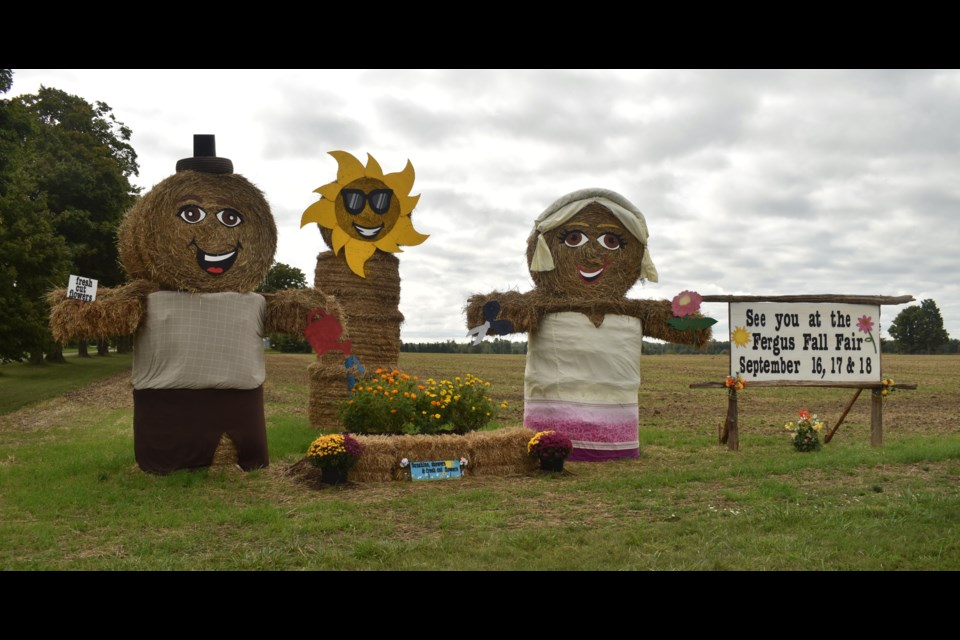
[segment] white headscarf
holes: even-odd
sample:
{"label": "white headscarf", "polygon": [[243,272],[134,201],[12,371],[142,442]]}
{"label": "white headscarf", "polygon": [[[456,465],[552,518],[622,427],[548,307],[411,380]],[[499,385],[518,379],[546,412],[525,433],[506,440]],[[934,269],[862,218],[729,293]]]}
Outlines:
{"label": "white headscarf", "polygon": [[640,241],[644,248],[640,277],[653,282],[658,282],[658,273],[652,261],[647,240],[649,235],[643,214],[628,200],[618,193],[607,189],[592,188],[572,192],[560,198],[550,205],[535,221],[535,229],[538,234],[537,243],[530,265],[531,271],[550,271],[555,267],[552,255],[543,234],[562,225],[591,203],[595,202],[609,209],[634,237]]}

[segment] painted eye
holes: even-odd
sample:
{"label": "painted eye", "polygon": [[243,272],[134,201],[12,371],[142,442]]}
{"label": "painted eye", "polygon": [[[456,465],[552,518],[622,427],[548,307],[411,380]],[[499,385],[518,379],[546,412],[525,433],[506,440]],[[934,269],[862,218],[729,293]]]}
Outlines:
{"label": "painted eye", "polygon": [[178,213],[179,217],[186,222],[190,224],[196,224],[202,221],[206,217],[207,213],[199,207],[195,205],[188,205],[181,208]]}
{"label": "painted eye", "polygon": [[225,209],[218,212],[216,216],[220,223],[227,227],[236,227],[244,221],[240,213],[232,209]]}
{"label": "painted eye", "polygon": [[597,240],[603,247],[609,250],[619,250],[622,246],[622,241],[617,235],[610,233],[605,233],[598,237]]}
{"label": "painted eye", "polygon": [[562,239],[565,245],[572,248],[579,247],[585,244],[588,240],[587,236],[583,232],[574,230],[565,234]]}

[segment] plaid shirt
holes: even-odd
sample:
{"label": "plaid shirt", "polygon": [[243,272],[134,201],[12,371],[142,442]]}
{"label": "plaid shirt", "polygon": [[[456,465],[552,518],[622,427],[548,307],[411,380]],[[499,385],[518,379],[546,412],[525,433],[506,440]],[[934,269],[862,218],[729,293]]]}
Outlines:
{"label": "plaid shirt", "polygon": [[265,376],[263,338],[266,301],[260,294],[227,292],[222,293],[196,294],[160,290],[148,296],[146,317],[135,337],[132,381],[135,389],[254,389],[263,384]]}

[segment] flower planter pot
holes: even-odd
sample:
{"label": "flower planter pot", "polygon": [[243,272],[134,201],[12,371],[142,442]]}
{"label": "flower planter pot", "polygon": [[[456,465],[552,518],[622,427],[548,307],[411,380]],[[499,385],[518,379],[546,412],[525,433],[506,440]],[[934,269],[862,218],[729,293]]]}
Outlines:
{"label": "flower planter pot", "polygon": [[343,484],[347,482],[348,471],[344,469],[322,468],[322,482],[331,485]]}
{"label": "flower planter pot", "polygon": [[552,459],[540,458],[540,468],[542,471],[559,472],[563,472],[564,463],[564,459]]}

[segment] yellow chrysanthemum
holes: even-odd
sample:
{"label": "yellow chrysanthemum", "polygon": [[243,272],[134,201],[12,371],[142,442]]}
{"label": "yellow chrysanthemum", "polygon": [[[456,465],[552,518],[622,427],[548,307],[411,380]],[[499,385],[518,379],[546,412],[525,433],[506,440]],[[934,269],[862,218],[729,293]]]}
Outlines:
{"label": "yellow chrysanthemum", "polygon": [[[332,249],[337,256],[343,248],[348,267],[358,275],[365,278],[364,265],[377,249],[387,252],[401,252],[399,245],[417,246],[429,237],[414,230],[410,216],[420,197],[409,195],[416,175],[409,160],[402,171],[385,175],[375,159],[370,154],[365,168],[353,155],[343,151],[333,151],[328,153],[337,160],[339,167],[336,181],[323,185],[314,191],[322,196],[319,201],[309,206],[302,215],[301,227],[313,222],[332,231]],[[381,211],[372,202],[374,193],[390,190],[389,205]],[[345,188],[357,197],[353,208],[360,207],[355,213],[348,210],[344,203],[342,193]]]}

